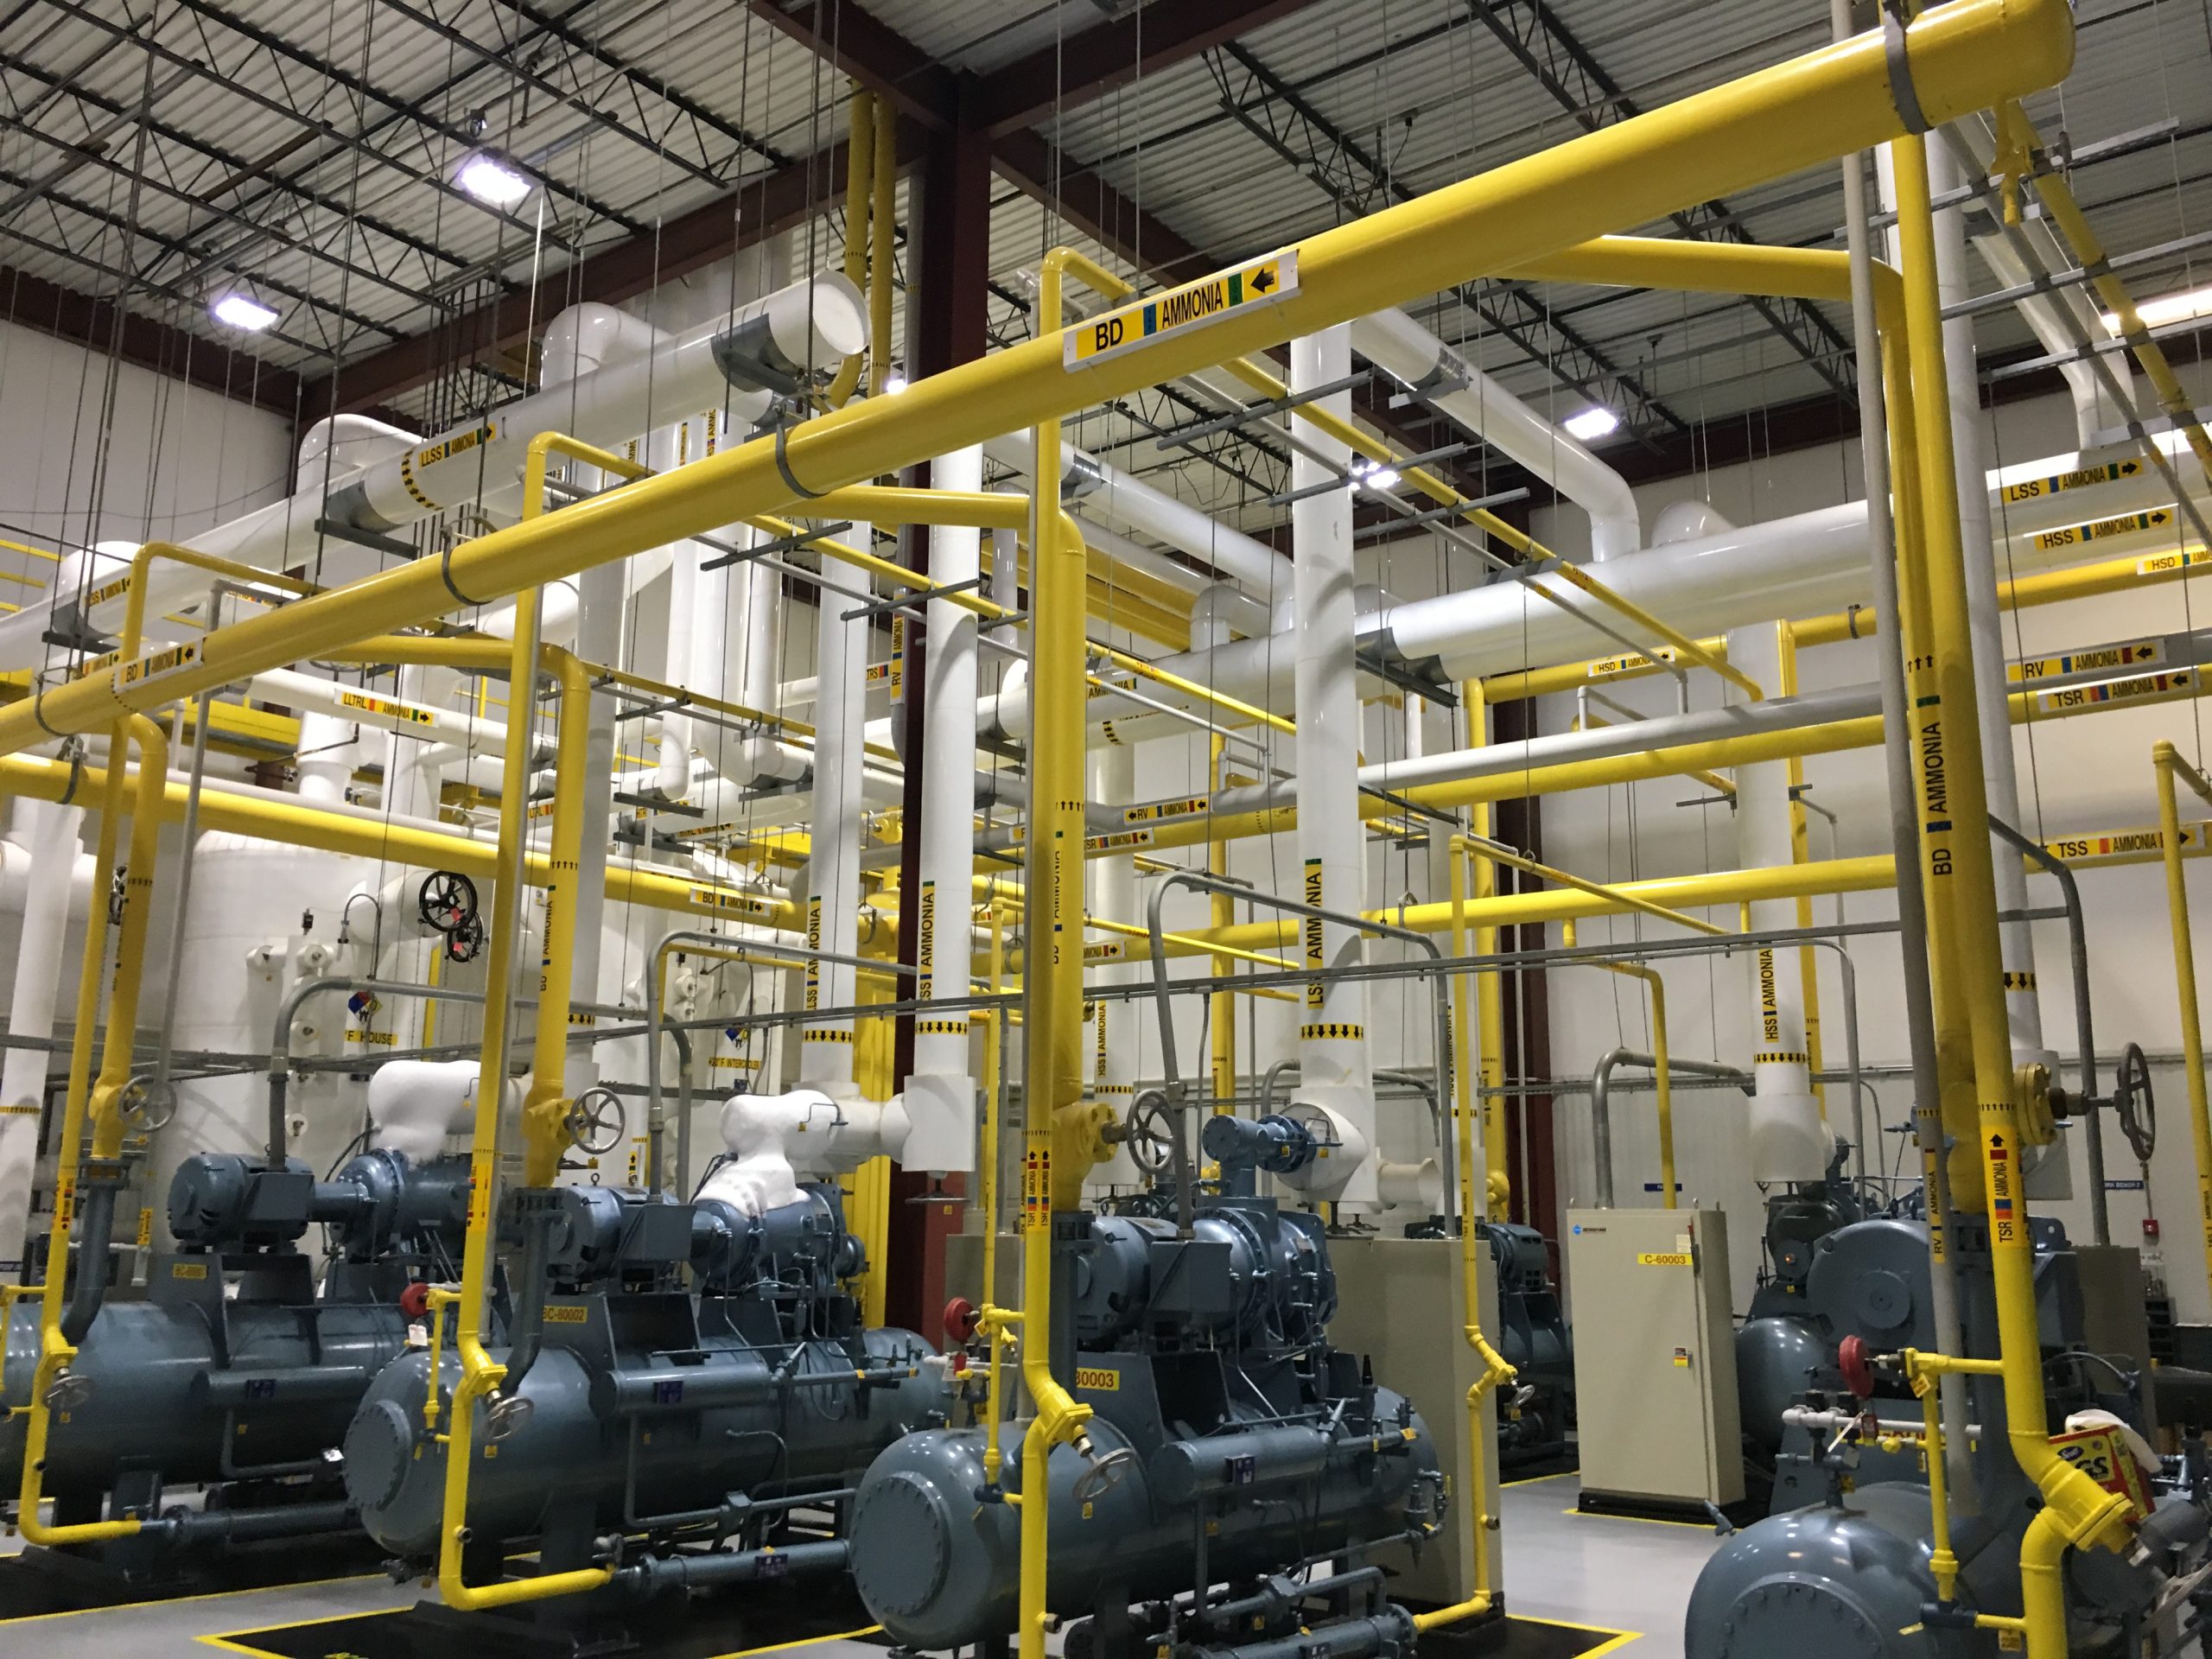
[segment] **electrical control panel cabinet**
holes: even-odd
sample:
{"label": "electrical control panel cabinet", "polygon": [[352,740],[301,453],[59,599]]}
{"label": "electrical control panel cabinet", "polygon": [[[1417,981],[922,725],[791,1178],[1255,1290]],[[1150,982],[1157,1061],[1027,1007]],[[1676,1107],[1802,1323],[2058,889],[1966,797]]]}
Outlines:
{"label": "electrical control panel cabinet", "polygon": [[1740,1501],[1744,1487],[1726,1217],[1718,1209],[1573,1210],[1567,1217],[1567,1277],[1575,1332],[1574,1355],[1583,1503],[1586,1508],[1676,1509],[1693,1515]]}

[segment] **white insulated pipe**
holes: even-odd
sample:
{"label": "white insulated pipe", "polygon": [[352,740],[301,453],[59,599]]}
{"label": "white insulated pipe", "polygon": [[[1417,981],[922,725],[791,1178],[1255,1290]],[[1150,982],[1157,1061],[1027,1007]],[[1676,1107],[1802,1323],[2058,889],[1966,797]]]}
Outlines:
{"label": "white insulated pipe", "polygon": [[1359,355],[1405,385],[1461,427],[1524,467],[1590,515],[1593,559],[1605,562],[1635,552],[1643,545],[1637,505],[1627,480],[1579,441],[1515,396],[1402,310],[1392,308],[1357,319],[1351,323],[1351,346]]}
{"label": "white insulated pipe", "polygon": [[[1802,950],[1766,947],[1756,951],[1751,966],[1754,1093],[1749,1107],[1749,1150],[1752,1177],[1760,1182],[1819,1181],[1825,1171],[1833,1147],[1811,1086]],[[1740,868],[1777,868],[1796,861],[1787,760],[1740,764],[1735,770],[1738,862]],[[1781,624],[1766,622],[1735,629],[1728,636],[1729,660],[1768,690],[1780,684],[1782,664]],[[1763,932],[1796,925],[1794,899],[1755,900],[1751,906],[1751,926]]]}
{"label": "white insulated pipe", "polygon": [[[806,932],[809,950],[849,959],[857,951],[861,884],[860,855],[865,810],[861,791],[868,627],[865,619],[846,620],[851,601],[826,585],[818,589],[817,664],[820,686],[812,765],[812,804]],[[851,1018],[803,1023],[798,1082],[845,1105],[861,1100],[855,1079],[856,1030]],[[855,998],[856,976],[850,963],[816,956],[805,966],[804,1008],[851,1007]],[[823,549],[821,569],[825,583],[866,590],[868,576]],[[849,545],[865,550],[872,544],[872,526],[855,523],[845,535]]]}
{"label": "white insulated pipe", "polygon": [[[80,845],[84,809],[19,798],[11,833],[5,845],[6,862],[21,865],[22,917],[8,1027],[14,1038],[37,1040],[52,1038],[73,908],[81,916],[89,914],[93,859]],[[50,1067],[58,1057],[35,1046],[10,1046],[0,1064],[0,1269],[19,1269],[26,1247],[42,1103]]]}
{"label": "white insulated pipe", "polygon": [[[975,855],[974,710],[977,692],[977,617],[947,598],[927,601],[923,711],[927,764],[923,777],[918,853],[920,880],[917,998],[927,1003],[939,989],[938,963],[944,962],[943,989],[963,998],[968,989]],[[910,1128],[901,1160],[909,1167],[938,1173],[975,1170],[979,1086],[969,1069],[970,1046],[967,1013],[933,1014],[924,1009],[914,1020],[913,1062],[902,1094]],[[974,527],[941,524],[930,530],[929,572],[933,586],[956,586],[975,581],[981,570],[981,532]],[[933,460],[929,472],[932,487],[969,493],[982,489],[982,450],[975,446]]]}
{"label": "white insulated pipe", "polygon": [[[1082,450],[1067,448],[1062,498],[1071,505],[1080,501],[1086,512],[1106,518],[1123,530],[1151,537],[1187,554],[1272,602],[1288,594],[1292,587],[1289,563],[1270,547]],[[987,442],[983,450],[991,461],[1034,476],[1033,448],[1027,435],[1010,435]]]}
{"label": "white insulated pipe", "polygon": [[[193,549],[272,571],[311,562],[323,537],[315,525],[326,517],[361,531],[385,534],[448,509],[514,489],[531,441],[544,431],[561,431],[604,448],[619,444],[667,420],[713,408],[740,429],[755,423],[773,404],[776,380],[840,362],[865,344],[865,309],[858,291],[841,274],[818,274],[665,341],[646,355],[614,363],[519,400],[325,483],[319,474],[289,498],[189,538]],[[54,604],[77,599],[79,588],[59,581],[43,601],[0,621],[0,670],[23,670],[42,664]],[[207,584],[205,572],[157,563],[147,578],[149,614],[199,602]],[[118,591],[92,607],[88,620],[98,630],[112,634],[121,625],[126,597]],[[83,561],[84,582],[108,588],[128,563]]]}
{"label": "white insulated pipe", "polygon": [[[1306,904],[1351,914],[1363,909],[1366,851],[1357,788],[1362,723],[1355,652],[1356,607],[1351,490],[1331,489],[1294,501],[1292,511],[1296,630],[1295,669],[1298,839]],[[1379,1205],[1374,1091],[1366,1034],[1367,993],[1363,980],[1317,977],[1305,986],[1300,1029],[1300,1082],[1288,1114],[1302,1120],[1326,1153],[1290,1180],[1319,1197],[1370,1209]],[[1300,393],[1348,378],[1351,360],[1351,327],[1342,324],[1290,342],[1291,388]],[[1303,964],[1319,976],[1363,964],[1365,942],[1359,929],[1314,917],[1303,921]],[[1292,459],[1292,489],[1308,489],[1348,470],[1351,448],[1333,438],[1316,434]],[[1343,390],[1318,399],[1320,407],[1349,420],[1350,394]]]}
{"label": "white insulated pipe", "polygon": [[[1137,1005],[1123,998],[1098,998],[1090,1004],[1090,1044],[1093,1094],[1125,1116],[1133,1096],[1137,1068]],[[1135,925],[1139,918],[1134,851],[1088,860],[1085,869],[1089,913],[1103,920]],[[1114,741],[1088,753],[1090,801],[1124,806],[1138,799],[1135,747]],[[1147,970],[1137,960],[1145,946],[1128,935],[1103,931],[1084,944],[1086,959],[1097,953],[1097,964],[1090,970],[1099,983],[1120,984]],[[1110,1156],[1090,1173],[1088,1185],[1125,1189],[1142,1185],[1143,1178],[1125,1141],[1117,1141]]]}

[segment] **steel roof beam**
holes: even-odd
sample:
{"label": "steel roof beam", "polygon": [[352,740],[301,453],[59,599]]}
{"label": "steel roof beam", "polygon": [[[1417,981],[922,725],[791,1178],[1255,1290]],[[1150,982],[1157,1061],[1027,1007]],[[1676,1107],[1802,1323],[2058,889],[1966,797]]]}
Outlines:
{"label": "steel roof beam", "polygon": [[957,76],[851,0],[749,0],[752,12],[893,105],[899,113],[935,131],[958,125],[961,93]]}

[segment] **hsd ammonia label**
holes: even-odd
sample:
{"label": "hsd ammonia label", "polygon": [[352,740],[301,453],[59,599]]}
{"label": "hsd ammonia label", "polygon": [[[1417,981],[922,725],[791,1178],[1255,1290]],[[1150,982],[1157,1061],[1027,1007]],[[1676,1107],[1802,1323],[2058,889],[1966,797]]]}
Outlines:
{"label": "hsd ammonia label", "polygon": [[1085,368],[1171,334],[1205,326],[1236,312],[1279,301],[1298,290],[1297,252],[1293,249],[1068,327],[1065,334],[1064,367],[1068,370]]}

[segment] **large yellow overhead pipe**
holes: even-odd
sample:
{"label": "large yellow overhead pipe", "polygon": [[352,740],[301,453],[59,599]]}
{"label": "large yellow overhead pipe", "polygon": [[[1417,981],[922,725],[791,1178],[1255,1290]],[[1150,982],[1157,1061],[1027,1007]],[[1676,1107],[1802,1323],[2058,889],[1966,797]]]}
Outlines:
{"label": "large yellow overhead pipe", "polygon": [[[0,753],[12,753],[54,734],[96,729],[123,712],[147,709],[376,633],[418,625],[454,608],[457,595],[482,601],[898,468],[954,445],[975,442],[1452,285],[1487,268],[1509,269],[1716,193],[1740,188],[1893,137],[1903,126],[1891,99],[1890,57],[1880,35],[1869,32],[1308,238],[1296,245],[1271,298],[1208,311],[1203,321],[1165,328],[1105,355],[1078,349],[1101,328],[1141,327],[1141,312],[1095,319],[913,383],[902,397],[859,402],[617,493],[460,544],[448,557],[418,562],[208,634],[194,663],[151,677],[140,664],[41,692],[0,714]],[[1922,111],[1940,122],[2058,81],[2072,62],[2073,25],[2065,0],[1955,0],[1910,24],[1902,44]],[[1226,276],[1177,291],[1213,295]]]}

